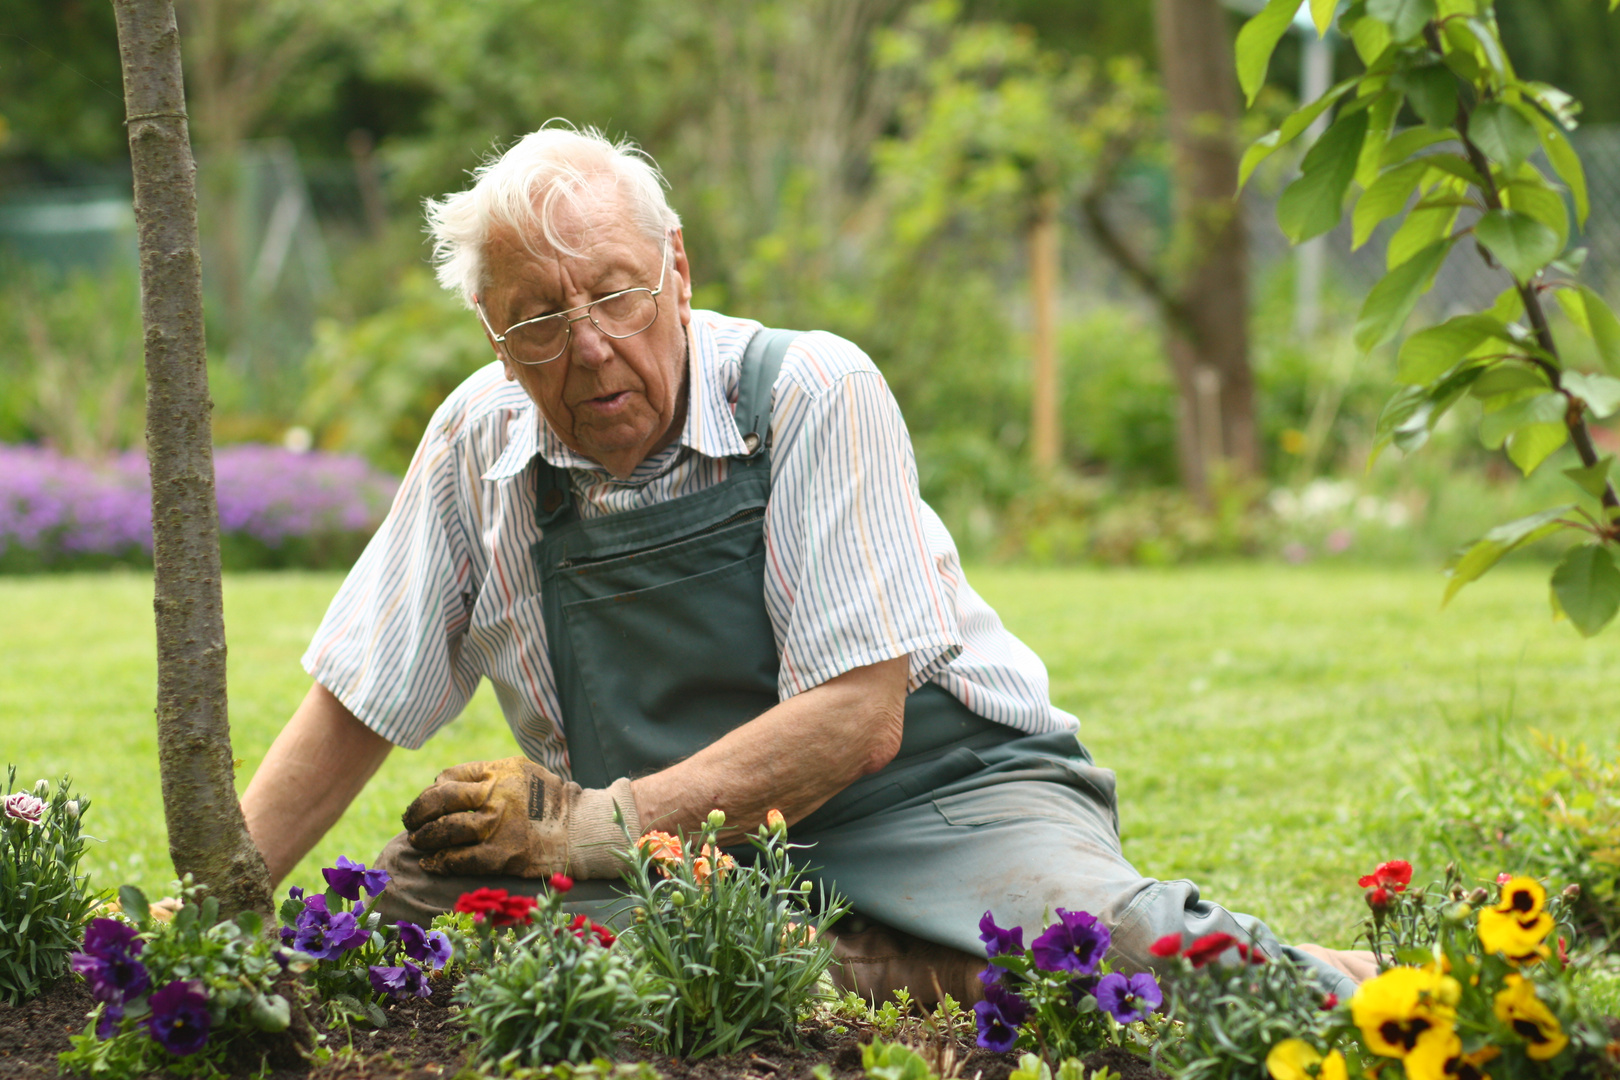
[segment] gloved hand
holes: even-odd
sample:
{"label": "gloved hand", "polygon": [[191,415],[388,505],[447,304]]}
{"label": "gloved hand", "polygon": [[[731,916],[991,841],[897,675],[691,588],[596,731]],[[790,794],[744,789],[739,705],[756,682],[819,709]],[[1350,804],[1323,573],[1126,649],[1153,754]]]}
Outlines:
{"label": "gloved hand", "polygon": [[538,879],[560,872],[579,879],[618,877],[622,866],[615,853],[627,847],[623,832],[613,819],[616,803],[631,837],[641,835],[639,817],[628,779],[620,779],[605,789],[583,789],[521,756],[458,765],[444,771],[408,807],[402,817],[412,846],[429,854],[421,860],[423,868],[431,873],[452,875],[504,875]]}

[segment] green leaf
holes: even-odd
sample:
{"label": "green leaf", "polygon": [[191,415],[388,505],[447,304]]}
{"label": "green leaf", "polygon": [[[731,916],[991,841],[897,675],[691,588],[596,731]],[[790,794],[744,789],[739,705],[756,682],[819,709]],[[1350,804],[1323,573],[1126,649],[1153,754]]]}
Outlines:
{"label": "green leaf", "polygon": [[1268,0],[1266,6],[1243,26],[1238,35],[1235,47],[1238,76],[1248,105],[1252,106],[1260,88],[1264,85],[1267,70],[1272,53],[1288,28],[1299,5],[1297,0]]}
{"label": "green leaf", "polygon": [[1415,333],[1403,341],[1398,358],[1398,381],[1409,385],[1424,385],[1451,368],[1465,355],[1483,341],[1492,338],[1511,340],[1504,324],[1488,315],[1462,315]]}
{"label": "green leaf", "polygon": [[1388,144],[1393,123],[1402,103],[1401,94],[1382,90],[1368,107],[1368,131],[1358,158],[1355,181],[1365,189],[1374,182],[1382,166],[1383,153]]}
{"label": "green leaf", "polygon": [[1512,172],[1538,148],[1539,140],[1534,125],[1507,102],[1489,101],[1477,106],[1468,122],[1468,135],[1488,157]]}
{"label": "green leaf", "polygon": [[1457,80],[1455,75],[1442,64],[1433,63],[1397,71],[1392,77],[1390,85],[1405,95],[1412,108],[1425,123],[1434,128],[1446,128],[1455,121],[1457,114]]}
{"label": "green leaf", "polygon": [[1362,81],[1362,75],[1341,82],[1328,90],[1318,99],[1298,109],[1287,117],[1277,130],[1259,138],[1247,148],[1240,164],[1239,190],[1245,185],[1254,168],[1278,149],[1294,140],[1302,133],[1326,110]]}
{"label": "green leaf", "polygon": [[1367,11],[1369,16],[1388,25],[1393,38],[1398,41],[1405,41],[1417,36],[1428,22],[1436,17],[1435,0],[1367,0]]}
{"label": "green leaf", "polygon": [[1362,63],[1370,67],[1381,58],[1392,43],[1388,27],[1378,20],[1366,17],[1362,17],[1345,24],[1341,23],[1351,40]]}
{"label": "green leaf", "polygon": [[1310,13],[1319,37],[1325,37],[1332,24],[1334,15],[1337,5],[1337,0],[1310,0]]}
{"label": "green leaf", "polygon": [[1512,76],[1512,69],[1494,26],[1475,16],[1467,18],[1466,27],[1478,42],[1490,65],[1499,78],[1505,79]]}
{"label": "green leaf", "polygon": [[124,913],[139,926],[145,928],[151,920],[149,903],[143,892],[134,885],[124,885],[119,888],[118,893],[120,905]]}
{"label": "green leaf", "polygon": [[1553,230],[1526,214],[1507,210],[1492,210],[1484,214],[1474,226],[1475,237],[1519,282],[1527,282],[1559,253],[1558,235]]}
{"label": "green leaf", "polygon": [[1601,499],[1607,489],[1610,471],[1614,460],[1613,455],[1604,455],[1591,465],[1567,468],[1562,471],[1575,485],[1595,498]]}
{"label": "green leaf", "polygon": [[1590,200],[1582,164],[1567,135],[1552,122],[1544,117],[1536,116],[1532,120],[1538,130],[1542,149],[1559,177],[1569,189],[1574,202],[1578,225],[1584,228],[1590,211]]}
{"label": "green leaf", "polygon": [[257,937],[262,933],[264,924],[262,916],[252,910],[244,910],[236,914],[233,921],[247,937]]}
{"label": "green leaf", "polygon": [[1514,180],[1503,187],[1504,205],[1509,209],[1528,216],[1552,229],[1558,238],[1558,250],[1562,252],[1569,238],[1569,214],[1564,198],[1528,166],[1523,170],[1530,175]]}
{"label": "green leaf", "polygon": [[1370,292],[1360,311],[1354,333],[1355,344],[1364,352],[1382,345],[1398,333],[1422,294],[1426,292],[1455,241],[1455,237],[1448,237],[1431,245],[1383,277]]}
{"label": "green leaf", "polygon": [[1423,160],[1412,160],[1387,170],[1359,195],[1352,217],[1353,231],[1353,248],[1358,248],[1367,242],[1377,225],[1402,211],[1429,167]]}
{"label": "green leaf", "polygon": [[1453,558],[1447,568],[1449,580],[1442,603],[1447,603],[1465,585],[1477,579],[1511,551],[1549,535],[1563,527],[1558,519],[1574,507],[1572,503],[1525,517],[1492,529]]}
{"label": "green leaf", "polygon": [[250,1003],[249,1016],[252,1023],[261,1030],[269,1032],[285,1031],[290,1025],[290,1006],[286,998],[278,994],[268,995],[256,994]]}
{"label": "green leaf", "polygon": [[1456,138],[1456,133],[1450,129],[1438,130],[1424,126],[1415,126],[1406,129],[1393,136],[1381,152],[1380,163],[1386,167],[1405,160],[1420,150]]}
{"label": "green leaf", "polygon": [[1561,608],[1579,632],[1586,637],[1592,637],[1611,621],[1620,607],[1620,575],[1607,548],[1599,543],[1571,548],[1552,572],[1551,587]]}
{"label": "green leaf", "polygon": [[1539,368],[1516,362],[1503,362],[1492,367],[1470,387],[1470,394],[1478,398],[1485,399],[1501,395],[1513,395],[1517,399],[1548,391],[1551,385],[1543,371]]}
{"label": "green leaf", "polygon": [[1567,400],[1561,393],[1547,392],[1509,404],[1502,408],[1487,412],[1480,421],[1479,437],[1482,444],[1489,448],[1499,447],[1509,435],[1521,428],[1532,425],[1562,423],[1567,410]]}
{"label": "green leaf", "polygon": [[1486,313],[1506,324],[1516,322],[1524,313],[1523,298],[1516,286],[1508,286],[1495,299],[1492,306]]}
{"label": "green leaf", "polygon": [[1367,113],[1359,111],[1347,116],[1341,116],[1317,141],[1306,155],[1302,164],[1302,175],[1286,188],[1278,201],[1277,214],[1280,227],[1291,242],[1298,243],[1331,230],[1342,216],[1345,196],[1355,171],[1357,158],[1367,127]]}
{"label": "green leaf", "polygon": [[1568,427],[1560,421],[1555,423],[1534,424],[1519,428],[1508,437],[1506,444],[1508,457],[1520,468],[1523,475],[1527,476],[1549,456],[1565,445],[1569,438]]}
{"label": "green leaf", "polygon": [[1485,186],[1483,179],[1468,160],[1456,154],[1442,153],[1428,156],[1425,160],[1432,168],[1445,172],[1467,184],[1482,188]]}
{"label": "green leaf", "polygon": [[1257,139],[1246,149],[1240,161],[1238,191],[1242,190],[1256,167],[1278,149],[1281,144],[1281,130],[1274,130]]}
{"label": "green leaf", "polygon": [[[1512,85],[1548,113],[1564,130],[1572,130],[1577,124],[1576,118],[1582,107],[1579,101],[1558,87],[1538,81],[1516,81]],[[1534,115],[1532,111],[1526,115]]]}
{"label": "green leaf", "polygon": [[1414,209],[1390,238],[1386,251],[1386,269],[1393,270],[1435,242],[1450,235],[1459,212],[1456,206],[1443,206],[1426,209]]}
{"label": "green leaf", "polygon": [[1620,405],[1620,380],[1606,375],[1566,371],[1562,377],[1562,388],[1585,402],[1590,412],[1599,419],[1612,415]]}
{"label": "green leaf", "polygon": [[1601,297],[1588,287],[1579,285],[1562,285],[1555,290],[1555,295],[1562,310],[1580,329],[1595,341],[1601,358],[1611,372],[1620,373],[1620,320]]}

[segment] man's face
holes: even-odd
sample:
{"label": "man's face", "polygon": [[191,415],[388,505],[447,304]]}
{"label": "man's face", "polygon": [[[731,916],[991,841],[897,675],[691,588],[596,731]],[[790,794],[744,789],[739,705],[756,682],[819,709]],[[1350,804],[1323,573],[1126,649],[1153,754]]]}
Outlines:
{"label": "man's face", "polygon": [[[569,345],[558,359],[539,365],[517,364],[497,348],[508,378],[520,382],[564,444],[622,479],[646,458],[678,439],[687,409],[687,327],[690,322],[690,277],[680,231],[670,233],[669,258],[656,320],[645,332],[624,339],[609,338],[585,318],[573,323]],[[537,237],[532,252],[512,233],[494,233],[485,254],[487,289],[480,297],[490,326],[501,332],[516,323],[583,305],[621,289],[658,287],[662,244],[638,229],[621,197],[610,191],[575,213],[558,214],[558,231],[581,256],[561,255]]]}

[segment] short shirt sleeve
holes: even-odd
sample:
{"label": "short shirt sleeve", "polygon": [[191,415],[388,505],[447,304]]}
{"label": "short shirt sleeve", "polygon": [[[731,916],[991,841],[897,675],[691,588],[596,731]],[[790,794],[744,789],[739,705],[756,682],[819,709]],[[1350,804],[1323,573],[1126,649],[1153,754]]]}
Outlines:
{"label": "short shirt sleeve", "polygon": [[855,668],[909,654],[911,690],[918,688],[962,651],[954,591],[939,572],[929,548],[912,447],[897,403],[879,372],[853,344],[820,332],[803,336],[791,351],[776,387],[773,420],[773,480],[767,523],[766,599],[780,651],[779,696],[784,700]]}
{"label": "short shirt sleeve", "polygon": [[460,454],[438,424],[432,424],[419,447],[388,514],[334,598],[302,662],[309,674],[338,698],[359,720],[394,744],[414,749],[461,712],[477,687],[481,675],[460,648],[475,590],[471,551],[454,509],[461,500]]}

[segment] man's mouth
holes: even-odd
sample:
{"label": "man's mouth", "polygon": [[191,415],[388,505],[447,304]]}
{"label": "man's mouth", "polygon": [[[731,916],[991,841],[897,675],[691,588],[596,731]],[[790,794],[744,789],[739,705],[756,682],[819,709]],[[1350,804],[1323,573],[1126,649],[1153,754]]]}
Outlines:
{"label": "man's mouth", "polygon": [[625,390],[586,399],[581,404],[596,410],[612,410],[621,406],[627,401],[631,391]]}

